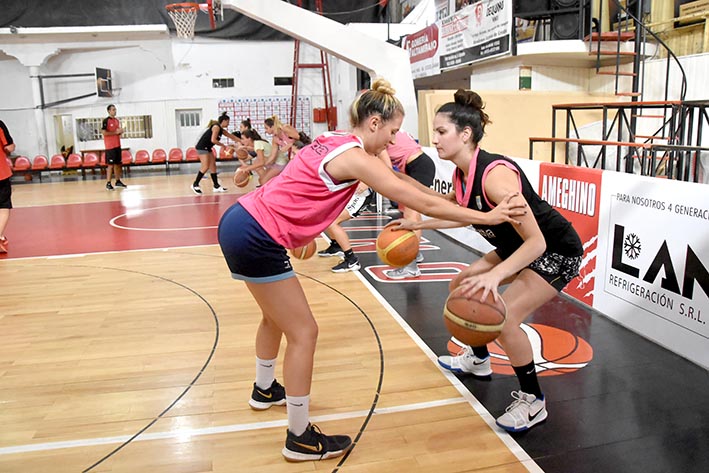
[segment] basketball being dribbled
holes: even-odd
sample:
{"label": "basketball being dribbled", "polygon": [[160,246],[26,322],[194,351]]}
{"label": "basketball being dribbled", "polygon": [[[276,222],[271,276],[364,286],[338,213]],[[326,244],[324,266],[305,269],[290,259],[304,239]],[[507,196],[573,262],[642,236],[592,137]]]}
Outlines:
{"label": "basketball being dribbled", "polygon": [[490,293],[483,303],[479,300],[483,290],[481,289],[469,297],[462,296],[461,288],[456,288],[447,298],[444,308],[444,322],[451,335],[465,344],[473,346],[482,346],[495,340],[500,334],[506,320],[506,308],[502,299],[496,302]]}
{"label": "basketball being dribbled", "polygon": [[251,174],[250,173],[242,172],[237,172],[234,176],[234,182],[236,186],[241,188],[246,187],[249,183],[251,178]]}
{"label": "basketball being dribbled", "polygon": [[317,245],[314,239],[303,246],[297,247],[289,250],[291,255],[296,258],[303,260],[308,259],[314,255],[317,249]]}
{"label": "basketball being dribbled", "polygon": [[379,258],[388,265],[395,267],[403,267],[414,261],[419,251],[419,241],[417,236],[413,230],[397,229],[392,226],[384,228],[376,240],[376,248]]}
{"label": "basketball being dribbled", "polygon": [[235,154],[238,159],[243,161],[244,160],[248,160],[250,156],[249,155],[247,149],[243,147],[239,147],[241,148],[237,148]]}

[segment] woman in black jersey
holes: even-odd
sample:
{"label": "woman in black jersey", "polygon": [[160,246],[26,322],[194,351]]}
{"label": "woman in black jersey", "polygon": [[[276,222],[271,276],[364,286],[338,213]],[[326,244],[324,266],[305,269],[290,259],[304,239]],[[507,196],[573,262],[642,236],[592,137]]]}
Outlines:
{"label": "woman in black jersey", "polygon": [[[498,340],[508,356],[520,383],[520,390],[512,393],[514,400],[497,422],[500,427],[513,432],[524,431],[546,419],[545,399],[538,382],[530,341],[520,325],[532,312],[557,295],[578,272],[583,252],[581,241],[570,223],[536,193],[524,174],[514,161],[500,155],[488,153],[478,146],[490,117],[483,111],[482,99],[477,93],[460,89],[455,94],[455,101],[444,104],[435,114],[433,143],[442,159],[456,164],[453,180],[454,191],[446,197],[462,206],[481,211],[490,211],[511,193],[518,193],[510,202],[526,203],[531,211],[519,218],[519,225],[507,223],[491,226],[475,225],[475,229],[496,248],[460,273],[450,284],[451,291],[461,285],[464,294],[470,295],[483,288],[483,299],[491,292],[497,300],[499,285],[510,284],[501,297],[507,306],[507,320]],[[465,348],[460,356],[442,356],[437,360],[441,366],[454,372],[486,377],[492,374],[487,346]],[[460,223],[433,219],[422,222],[399,221],[393,224],[410,229],[450,228],[461,227]]]}
{"label": "woman in black jersey", "polygon": [[217,121],[211,120],[207,129],[200,138],[195,147],[199,156],[201,165],[191,189],[196,195],[201,195],[202,191],[200,185],[200,181],[205,174],[209,169],[214,188],[214,192],[225,192],[226,188],[222,187],[219,183],[217,178],[216,163],[216,157],[212,150],[215,145],[225,147],[227,146],[220,142],[221,135],[225,135],[236,142],[240,142],[239,138],[227,131],[230,119],[231,118],[224,112]]}

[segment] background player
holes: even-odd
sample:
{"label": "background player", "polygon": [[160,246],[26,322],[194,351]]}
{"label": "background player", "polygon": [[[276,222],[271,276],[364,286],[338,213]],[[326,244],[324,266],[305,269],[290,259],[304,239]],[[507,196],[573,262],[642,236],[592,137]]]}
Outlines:
{"label": "background player", "polygon": [[106,190],[114,190],[114,186],[111,183],[112,174],[115,170],[116,181],[115,186],[125,188],[128,187],[121,181],[122,173],[122,154],[121,141],[120,137],[124,133],[124,129],[120,127],[120,123],[116,116],[117,111],[115,105],[111,104],[107,108],[109,116],[103,120],[101,129],[104,140],[107,178]]}
{"label": "background player", "polygon": [[216,166],[216,157],[212,151],[214,146],[226,147],[226,145],[220,141],[221,137],[225,135],[235,142],[240,143],[240,138],[227,131],[230,121],[230,117],[224,112],[216,121],[212,120],[209,122],[207,130],[203,133],[195,147],[198,153],[200,161],[200,168],[192,185],[191,190],[198,195],[202,194],[200,182],[204,175],[209,170],[213,185],[214,192],[226,192],[226,188],[222,187],[218,182]]}
{"label": "background player", "polygon": [[[435,175],[435,165],[433,161],[423,150],[411,135],[400,130],[396,136],[396,141],[388,145],[385,151],[380,154],[381,158],[388,162],[391,167],[408,176],[426,187],[432,186]],[[418,277],[421,273],[417,263],[423,262],[423,255],[419,252],[415,260],[406,266],[383,272],[389,279],[403,279],[409,277]],[[418,221],[422,220],[421,214],[410,208],[404,206],[403,217],[408,220]],[[420,241],[421,231],[416,231],[417,236]]]}

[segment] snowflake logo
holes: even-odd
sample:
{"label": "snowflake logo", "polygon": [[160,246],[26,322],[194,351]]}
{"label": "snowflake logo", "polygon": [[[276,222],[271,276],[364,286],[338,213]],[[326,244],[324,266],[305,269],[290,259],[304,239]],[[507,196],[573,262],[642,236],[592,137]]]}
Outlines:
{"label": "snowflake logo", "polygon": [[637,235],[633,233],[631,233],[626,236],[624,243],[624,251],[626,255],[632,260],[636,259],[639,255],[642,248],[641,243]]}

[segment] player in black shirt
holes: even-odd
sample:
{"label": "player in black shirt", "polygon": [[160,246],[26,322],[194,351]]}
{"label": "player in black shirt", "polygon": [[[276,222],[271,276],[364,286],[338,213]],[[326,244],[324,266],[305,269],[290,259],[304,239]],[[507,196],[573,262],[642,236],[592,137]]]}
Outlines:
{"label": "player in black shirt", "polygon": [[[461,286],[464,294],[470,295],[483,288],[483,300],[490,293],[503,299],[507,308],[507,320],[498,340],[504,349],[520,382],[520,390],[512,393],[514,400],[497,422],[500,427],[513,432],[524,431],[546,419],[547,415],[544,396],[538,383],[531,344],[520,324],[535,310],[554,297],[578,274],[583,252],[581,241],[571,224],[536,193],[523,172],[514,161],[500,155],[488,153],[478,146],[490,117],[483,111],[482,99],[477,93],[460,89],[455,94],[455,101],[443,105],[435,115],[433,143],[441,159],[450,161],[457,166],[453,178],[454,191],[446,197],[462,206],[481,211],[489,211],[504,201],[526,203],[530,211],[518,218],[519,224],[505,223],[492,226],[475,225],[475,229],[496,248],[470,265],[451,282],[450,291]],[[492,374],[487,346],[477,347],[465,347],[459,356],[440,356],[439,365],[454,372],[486,377]],[[461,226],[460,222],[450,222],[433,219],[422,222],[398,221],[392,224],[411,229],[452,228]],[[511,284],[499,297],[498,286]]]}
{"label": "player in black shirt", "polygon": [[222,192],[226,192],[226,188],[222,187],[218,182],[216,168],[216,157],[212,151],[215,145],[223,147],[227,146],[220,141],[220,138],[225,135],[234,141],[240,143],[240,138],[226,130],[228,129],[230,117],[224,112],[217,121],[213,120],[209,123],[208,127],[200,138],[195,147],[198,153],[201,165],[191,189],[196,195],[201,195],[202,191],[200,185],[200,181],[207,171],[209,171],[213,182],[213,191],[217,193]]}

